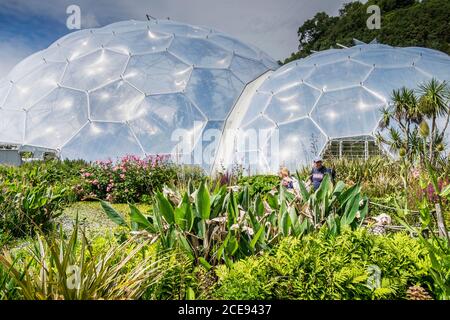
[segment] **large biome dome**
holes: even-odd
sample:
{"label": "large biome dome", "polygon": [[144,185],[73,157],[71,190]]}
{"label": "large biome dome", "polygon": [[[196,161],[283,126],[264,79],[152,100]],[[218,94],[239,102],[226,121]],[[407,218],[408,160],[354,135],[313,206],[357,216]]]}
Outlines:
{"label": "large biome dome", "polygon": [[446,53],[420,47],[398,48],[380,44],[362,44],[350,48],[325,50],[283,66],[268,76],[255,92],[248,107],[238,121],[237,128],[245,133],[249,129],[264,129],[277,134],[278,147],[271,150],[271,144],[264,141],[258,141],[258,146],[249,142],[235,147],[233,162],[242,164],[252,172],[275,172],[280,165],[295,169],[302,165],[309,165],[314,157],[324,153],[325,149],[333,141],[358,139],[373,140],[381,118],[381,108],[390,106],[392,90],[403,88],[417,89],[418,85],[434,78],[440,81],[450,81],[450,58]]}
{"label": "large biome dome", "polygon": [[173,153],[177,142],[174,132],[180,128],[180,134],[192,135],[192,144],[188,150],[176,150],[177,153],[189,154],[195,146],[203,131],[208,128],[222,129],[224,122],[247,83],[271,69],[276,69],[279,65],[264,53],[225,34],[205,28],[168,21],[124,21],[96,29],[76,31],[58,40],[45,50],[35,53],[18,64],[0,83],[0,144],[14,144],[33,150],[54,150],[60,158],[95,160],[113,159],[128,154],[140,155]]}

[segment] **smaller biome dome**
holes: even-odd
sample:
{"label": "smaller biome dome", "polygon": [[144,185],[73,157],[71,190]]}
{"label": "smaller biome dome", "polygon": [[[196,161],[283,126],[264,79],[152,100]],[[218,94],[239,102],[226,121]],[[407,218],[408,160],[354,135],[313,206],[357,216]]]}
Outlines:
{"label": "smaller biome dome", "polygon": [[440,81],[450,81],[450,58],[446,53],[420,47],[400,48],[377,44],[365,44],[343,49],[332,49],[323,51],[285,65],[268,76],[256,91],[245,113],[240,117],[238,126],[242,137],[246,137],[246,132],[254,130],[271,132],[265,139],[258,139],[258,144],[240,141],[234,150],[232,163],[238,163],[253,173],[276,172],[280,166],[285,166],[293,170],[305,165],[309,166],[315,156],[322,154],[331,140],[373,140],[381,119],[381,109],[390,107],[392,91],[403,87],[415,89],[421,84],[434,78]]}

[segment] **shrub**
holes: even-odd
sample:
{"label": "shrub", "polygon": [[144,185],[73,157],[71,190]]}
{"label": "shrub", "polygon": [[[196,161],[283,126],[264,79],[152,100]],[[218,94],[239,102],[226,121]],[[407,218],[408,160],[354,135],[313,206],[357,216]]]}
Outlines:
{"label": "shrub", "polygon": [[168,158],[163,156],[148,157],[144,159],[134,156],[127,156],[114,163],[111,161],[99,161],[82,170],[81,174],[84,180],[81,185],[76,186],[76,191],[81,198],[96,198],[118,203],[137,202],[148,199],[148,196],[161,189],[166,184],[173,184],[177,177],[176,166],[170,162]]}
{"label": "shrub", "polygon": [[61,161],[57,160],[49,160],[47,161],[36,161],[25,163],[19,167],[1,166],[0,164],[0,183],[6,182],[10,182],[15,184],[35,186],[42,185],[64,187],[68,187],[64,195],[65,195],[67,201],[72,202],[77,200],[77,196],[71,187],[81,183],[82,179],[81,180],[80,170],[89,166],[89,164],[81,160],[72,161],[68,160]]}
{"label": "shrub", "polygon": [[[323,228],[321,232],[302,238],[286,238],[271,252],[258,257],[253,257],[234,263],[230,270],[223,265],[216,270],[219,280],[213,294],[216,298],[225,299],[403,299],[410,284],[420,284],[429,286],[429,275],[430,262],[425,250],[417,241],[402,233],[384,237],[371,235],[364,229],[353,231],[347,230],[337,237],[331,237]],[[367,284],[372,270],[381,269],[381,286],[373,289]]]}
{"label": "shrub", "polygon": [[9,234],[10,236],[19,237],[30,235],[37,229],[44,231],[48,230],[55,218],[62,214],[63,209],[67,201],[67,196],[68,189],[60,186],[48,186],[46,183],[42,182],[34,186],[26,183],[4,181],[0,183],[0,232]]}

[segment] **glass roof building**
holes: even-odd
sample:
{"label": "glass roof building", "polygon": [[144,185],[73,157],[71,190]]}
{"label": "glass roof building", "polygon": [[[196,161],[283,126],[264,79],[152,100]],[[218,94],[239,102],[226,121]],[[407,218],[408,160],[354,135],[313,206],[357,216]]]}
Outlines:
{"label": "glass roof building", "polygon": [[17,145],[22,150],[53,152],[62,159],[111,160],[129,154],[139,155],[170,154],[179,163],[199,164],[209,171],[240,164],[251,173],[276,172],[281,165],[291,169],[310,164],[313,157],[331,151],[345,154],[345,146],[353,147],[353,141],[363,141],[362,154],[369,155],[381,116],[380,109],[389,105],[392,90],[405,86],[411,88],[434,77],[441,81],[450,81],[450,57],[444,53],[424,48],[396,48],[379,44],[359,44],[350,48],[324,50],[281,67],[264,52],[222,33],[207,28],[167,21],[121,21],[101,28],[83,30],[71,33],[19,63],[0,83],[0,144]]}
{"label": "glass roof building", "polygon": [[[17,65],[0,83],[0,143],[20,145],[22,149],[35,150],[54,150],[61,158],[94,160],[114,159],[127,154],[143,155],[177,153],[190,154],[204,130],[210,128],[222,130],[224,122],[247,83],[269,70],[278,68],[278,64],[266,54],[227,35],[210,29],[168,21],[124,21],[96,29],[83,30],[71,33],[53,43],[50,47],[27,58]],[[173,136],[177,129],[181,135],[192,135],[192,143],[182,150],[174,150],[177,143]]]}

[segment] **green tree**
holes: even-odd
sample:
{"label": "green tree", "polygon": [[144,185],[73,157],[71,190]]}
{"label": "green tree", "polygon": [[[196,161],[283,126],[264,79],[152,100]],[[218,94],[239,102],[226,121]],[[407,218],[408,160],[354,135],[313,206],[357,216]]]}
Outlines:
{"label": "green tree", "polygon": [[[368,43],[375,38],[382,43],[394,46],[421,46],[436,49],[450,54],[450,19],[447,18],[450,11],[450,0],[370,0],[364,4],[358,1],[344,4],[337,17],[330,16],[323,12],[317,13],[313,18],[306,21],[298,30],[299,42],[299,51],[295,53],[285,60],[285,63],[308,56],[314,51],[318,51],[335,47],[337,43],[348,46],[353,45],[353,39],[355,38]],[[381,29],[371,30],[367,28],[366,22],[370,15],[367,11],[367,7],[374,4],[380,6],[381,12]]]}

